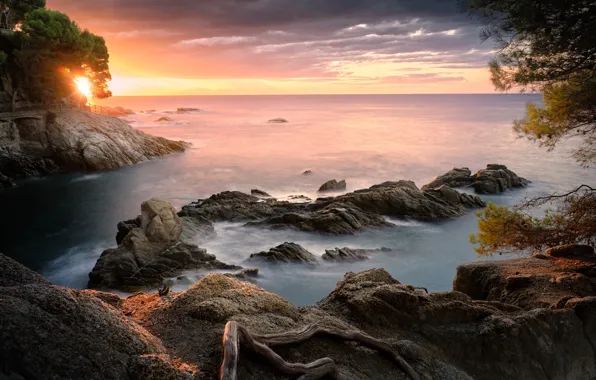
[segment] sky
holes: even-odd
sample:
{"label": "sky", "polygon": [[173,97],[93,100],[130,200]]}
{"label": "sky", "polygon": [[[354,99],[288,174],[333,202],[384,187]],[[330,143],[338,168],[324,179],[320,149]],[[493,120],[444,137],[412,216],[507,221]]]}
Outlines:
{"label": "sky", "polygon": [[113,77],[110,88],[115,95],[220,95],[243,94],[379,94],[422,93],[492,93],[487,64],[493,53],[493,45],[489,42],[481,43],[479,35],[481,26],[460,11],[455,0],[77,0],[48,0],[47,8],[65,12],[82,27],[105,38],[110,54],[110,66]]}

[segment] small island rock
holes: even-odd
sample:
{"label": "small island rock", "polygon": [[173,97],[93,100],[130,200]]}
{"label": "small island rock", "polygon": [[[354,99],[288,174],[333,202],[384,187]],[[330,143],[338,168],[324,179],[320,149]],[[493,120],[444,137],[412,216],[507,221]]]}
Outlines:
{"label": "small island rock", "polygon": [[251,254],[249,261],[259,260],[263,260],[267,262],[274,263],[284,262],[285,263],[316,263],[317,261],[314,255],[299,245],[294,243],[286,243],[271,249],[269,251]]}
{"label": "small island rock", "polygon": [[319,188],[318,192],[340,191],[342,191],[346,190],[347,186],[346,181],[344,180],[338,181],[334,179],[329,181],[324,184]]}

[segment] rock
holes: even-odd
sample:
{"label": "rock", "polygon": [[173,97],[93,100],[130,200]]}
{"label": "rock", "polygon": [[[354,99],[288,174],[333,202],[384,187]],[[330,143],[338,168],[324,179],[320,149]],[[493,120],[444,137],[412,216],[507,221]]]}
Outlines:
{"label": "rock", "polygon": [[312,199],[306,196],[302,195],[291,195],[287,197],[289,198],[288,199],[293,202],[298,202],[303,203],[308,202],[312,202]]}
{"label": "rock", "polygon": [[[180,218],[182,222],[182,233],[180,236],[180,241],[188,243],[197,242],[204,242],[217,236],[214,226],[208,219],[200,216],[195,216],[191,217],[181,216]],[[184,213],[180,212],[179,215]]]}
{"label": "rock", "polygon": [[593,295],[596,290],[596,260],[570,260],[561,258],[542,259],[531,257],[502,261],[480,262],[464,264],[458,267],[453,289],[466,294],[476,300],[495,301],[509,304],[528,309],[554,306],[563,297],[585,297]]}
{"label": "rock", "polygon": [[277,263],[281,262],[286,263],[316,263],[317,261],[316,257],[311,253],[299,245],[294,243],[285,243],[265,252],[256,253],[250,255],[249,261],[260,260],[272,263]]}
{"label": "rock", "polygon": [[459,192],[445,185],[437,189],[421,191],[412,181],[401,181],[397,182],[387,182],[364,190],[360,190],[333,198],[318,199],[322,205],[331,205],[337,203],[352,205],[369,213],[404,218],[409,218],[429,221],[461,216],[473,208],[485,207],[487,205],[479,197]]}
{"label": "rock", "polygon": [[285,212],[304,210],[306,206],[300,204],[287,202],[280,202],[274,199],[269,199],[263,200],[257,197],[236,191],[226,191],[212,196],[206,200],[182,207],[182,212],[190,216],[201,216],[213,222],[225,221],[234,222],[252,220],[257,220],[281,214]]}
{"label": "rock", "polygon": [[193,281],[189,278],[186,276],[178,276],[176,279],[178,284],[185,285],[192,285],[193,283]]}
{"label": "rock", "polygon": [[0,174],[0,189],[3,188],[12,187],[16,186],[16,184],[12,178],[8,177],[1,173]]}
{"label": "rock", "polygon": [[444,185],[447,185],[452,188],[464,187],[472,185],[474,182],[474,178],[471,174],[471,170],[468,168],[455,168],[449,172],[438,177],[430,183],[422,187],[422,190],[438,188]]}
{"label": "rock", "polygon": [[258,189],[252,189],[251,191],[251,195],[253,196],[266,198],[270,198],[272,196],[266,192],[263,191]]}
{"label": "rock", "polygon": [[578,259],[585,258],[592,259],[596,259],[594,252],[594,248],[587,245],[569,244],[550,248],[546,251],[546,255],[550,257],[561,258]]}
{"label": "rock", "polygon": [[337,191],[342,191],[346,190],[347,185],[345,180],[337,181],[335,179],[327,182],[320,187],[318,191],[320,192]]}
{"label": "rock", "polygon": [[249,222],[245,226],[254,227],[264,226],[275,229],[284,229],[288,228],[308,232],[320,232],[338,235],[351,234],[356,234],[365,230],[370,229],[393,227],[393,224],[385,220],[382,216],[365,212],[354,206],[337,203],[336,203],[315,211],[301,212],[291,212],[277,216],[272,217],[258,222]]}
{"label": "rock", "polygon": [[174,122],[174,119],[173,119],[169,117],[163,116],[165,117],[161,117],[158,119],[154,121],[156,122],[165,123],[169,123]]}
{"label": "rock", "polygon": [[494,194],[501,193],[509,189],[524,187],[528,185],[529,181],[516,175],[516,174],[503,165],[497,165],[493,164],[487,166],[487,168],[478,172],[475,177],[475,181],[473,185],[476,192],[480,194]]}
{"label": "rock", "polygon": [[147,237],[151,242],[157,242],[174,243],[179,241],[182,231],[182,221],[178,216],[176,211],[170,203],[162,199],[154,198],[141,204],[141,228]]}
{"label": "rock", "polygon": [[12,150],[2,150],[0,146],[0,171],[3,175],[8,177],[8,183],[12,183],[12,178],[21,178],[43,176],[50,175],[58,172],[60,169],[52,159],[44,158],[39,158],[21,153],[18,147],[18,151]]}
{"label": "rock", "polygon": [[254,268],[256,269],[245,269],[239,272],[235,273],[230,273],[224,274],[228,277],[235,278],[240,280],[249,281],[253,279],[258,277],[259,273],[259,269]]}
{"label": "rock", "polygon": [[310,170],[307,170],[303,172],[302,175],[305,176],[309,176],[313,174],[314,173]]}
{"label": "rock", "polygon": [[288,120],[281,118],[275,118],[277,119],[272,119],[267,122],[269,123],[288,123]]}
{"label": "rock", "polygon": [[25,267],[11,258],[0,253],[0,287],[9,287],[21,285],[34,284],[50,285],[51,283],[39,274]]}
{"label": "rock", "polygon": [[201,109],[195,108],[177,108],[177,113],[188,113],[201,111]]}
{"label": "rock", "polygon": [[132,229],[118,248],[105,250],[101,255],[89,276],[88,287],[98,289],[105,288],[132,291],[158,286],[167,277],[177,276],[181,271],[194,269],[215,270],[228,270],[243,269],[240,267],[226,264],[219,261],[212,255],[194,245],[180,242],[174,244],[150,241],[141,229]]}
{"label": "rock", "polygon": [[101,114],[116,117],[126,116],[131,115],[136,113],[132,110],[117,106],[118,107],[112,107],[102,106],[101,109]]}
{"label": "rock", "polygon": [[[141,363],[134,363],[147,355],[163,355],[162,368],[168,368],[175,376],[168,379],[180,379],[191,374],[182,372],[171,360],[161,341],[113,307],[101,300],[103,296],[90,291],[79,291],[53,286],[46,281],[28,280],[10,285],[0,277],[0,335],[2,339],[0,345],[0,379],[39,379],[50,378],[59,380],[78,379],[129,379],[132,372],[151,374],[151,366]],[[16,277],[25,278],[31,274],[24,274]],[[5,262],[5,258],[0,255],[0,261]],[[21,267],[24,273],[28,272],[27,268]],[[12,270],[20,270],[11,264]]]}
{"label": "rock", "polygon": [[124,239],[129,233],[131,231],[136,228],[141,228],[141,218],[140,214],[137,218],[125,221],[120,222],[117,224],[117,228],[118,232],[117,231],[116,239],[117,245],[120,245]]}
{"label": "rock", "polygon": [[325,250],[325,253],[322,257],[323,260],[330,261],[360,261],[369,259],[367,252],[369,251],[362,249],[355,249],[355,250],[348,248],[336,248],[333,250]]}

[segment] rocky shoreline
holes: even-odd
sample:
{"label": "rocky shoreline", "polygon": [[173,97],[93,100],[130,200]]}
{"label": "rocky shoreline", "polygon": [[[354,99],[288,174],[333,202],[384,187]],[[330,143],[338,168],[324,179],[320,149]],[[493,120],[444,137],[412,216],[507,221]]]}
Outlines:
{"label": "rocky shoreline", "polygon": [[69,109],[62,111],[36,110],[7,113],[5,117],[0,117],[0,188],[14,186],[17,179],[35,176],[46,176],[62,171],[95,171],[117,168],[142,162],[158,157],[184,151],[188,147],[187,143],[149,135],[134,129],[123,121],[115,117],[95,114],[84,110]]}
{"label": "rocky shoreline", "polygon": [[[0,335],[0,372],[4,378],[105,379],[232,379],[229,375],[233,368],[239,379],[294,379],[303,374],[322,372],[339,379],[521,379],[584,380],[596,377],[596,286],[596,257],[542,257],[460,265],[453,291],[429,294],[410,285],[402,284],[383,269],[373,269],[358,273],[348,273],[329,295],[311,307],[296,307],[284,299],[253,284],[220,274],[209,274],[181,293],[137,293],[124,299],[113,294],[90,290],[75,290],[52,285],[47,280],[1,254],[2,275],[0,279]],[[238,357],[228,350],[238,344]]]}

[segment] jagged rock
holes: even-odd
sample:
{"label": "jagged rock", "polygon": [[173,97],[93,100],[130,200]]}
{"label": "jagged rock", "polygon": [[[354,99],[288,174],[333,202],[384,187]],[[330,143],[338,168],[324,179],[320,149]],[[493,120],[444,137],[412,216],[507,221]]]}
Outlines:
{"label": "jagged rock", "polygon": [[11,150],[2,150],[0,145],[0,172],[9,177],[9,181],[13,178],[20,178],[51,175],[58,172],[60,169],[52,159],[46,158],[40,158],[24,154],[19,151]]}
{"label": "jagged rock", "polygon": [[487,166],[487,168],[478,172],[475,177],[473,186],[476,192],[480,194],[495,194],[505,192],[507,189],[524,187],[528,185],[529,181],[516,175],[516,174],[503,165],[492,164]]}
{"label": "jagged rock", "polygon": [[560,258],[579,259],[583,258],[594,259],[596,260],[596,256],[593,247],[587,245],[569,244],[550,248],[546,251],[546,255],[551,257]]}
{"label": "jagged rock", "polygon": [[345,180],[338,181],[334,179],[329,181],[324,184],[319,188],[318,192],[338,191],[342,191],[346,190],[347,185]]}
{"label": "jagged rock", "polygon": [[281,262],[288,263],[316,263],[317,261],[316,257],[311,253],[299,245],[294,243],[286,243],[283,244],[269,250],[270,251],[251,254],[249,260],[253,261],[256,260],[261,260],[272,263],[277,263]]}
{"label": "jagged rock", "polygon": [[272,119],[267,122],[269,123],[288,123],[288,120],[287,120],[283,118],[274,118],[276,119]]}
{"label": "jagged rock", "polygon": [[176,211],[170,203],[162,199],[154,198],[141,204],[141,228],[147,237],[151,242],[159,242],[174,243],[178,241],[182,232],[182,221],[178,216]]}
{"label": "jagged rock", "polygon": [[137,228],[130,231],[118,248],[105,250],[101,255],[89,276],[88,288],[102,288],[119,289],[127,291],[157,286],[167,277],[175,276],[184,270],[195,269],[215,270],[220,269],[241,269],[241,267],[226,264],[219,261],[212,255],[194,245],[180,242],[174,244],[161,242],[151,242],[141,229]]}
{"label": "jagged rock", "polygon": [[292,195],[288,196],[288,199],[292,201],[307,202],[311,202],[312,200],[312,199],[306,196],[302,195]]}
{"label": "jagged rock", "polygon": [[0,174],[0,189],[3,188],[12,187],[16,186],[16,184],[12,178],[8,177],[1,173]]}
{"label": "jagged rock", "polygon": [[282,202],[272,199],[263,200],[257,197],[240,192],[234,191],[226,191],[212,196],[204,201],[182,207],[182,212],[189,216],[201,216],[213,222],[225,221],[238,222],[236,221],[258,220],[291,211],[305,210],[305,206],[298,203]]}
{"label": "jagged rock", "polygon": [[333,198],[326,198],[318,200],[324,205],[330,205],[335,203],[350,204],[370,213],[382,215],[423,220],[436,220],[464,215],[469,209],[487,206],[479,197],[459,192],[447,186],[443,186],[437,189],[421,191],[412,181],[400,181],[398,182],[386,182],[364,190],[360,190]]}
{"label": "jagged rock", "polygon": [[257,189],[252,189],[251,191],[251,195],[253,196],[266,198],[270,198],[271,196],[271,195],[264,191]]}
{"label": "jagged rock", "polygon": [[[174,377],[168,379],[182,379],[192,373],[184,373],[174,365],[161,341],[113,307],[102,301],[103,295],[92,291],[79,291],[53,286],[49,282],[16,263],[10,263],[11,273],[23,272],[11,277],[23,281],[8,283],[4,265],[0,280],[0,379],[41,379],[50,378],[59,380],[80,379],[130,379],[131,371],[150,374],[151,366],[136,362],[147,355],[162,355],[163,361],[162,368],[169,368]],[[0,254],[0,262],[7,263],[6,258]]]}
{"label": "jagged rock", "polygon": [[181,216],[182,226],[182,233],[180,237],[180,241],[188,243],[193,242],[202,242],[216,237],[216,232],[213,224],[206,218],[199,216],[188,217],[186,216]]}
{"label": "jagged rock", "polygon": [[430,183],[422,187],[422,190],[438,188],[444,185],[448,185],[449,187],[454,188],[469,186],[474,183],[474,178],[469,168],[455,168],[448,172],[438,177]]}
{"label": "jagged rock", "polygon": [[322,259],[328,261],[360,261],[369,259],[368,252],[371,250],[360,249],[340,248],[336,248],[333,250],[325,250],[325,254],[323,254]]}
{"label": "jagged rock", "polygon": [[339,235],[359,233],[367,229],[393,227],[393,224],[385,220],[382,216],[365,212],[358,208],[348,205],[335,203],[319,210],[306,212],[292,212],[273,217],[257,222],[249,222],[245,226],[254,227],[264,226],[275,229],[284,229],[286,228],[295,229],[307,232],[319,232]]}
{"label": "jagged rock", "polygon": [[124,239],[129,233],[133,229],[141,227],[141,218],[140,214],[137,218],[125,221],[119,222],[117,225],[117,229],[118,231],[116,237],[116,241],[119,246]]}
{"label": "jagged rock", "polygon": [[457,275],[454,281],[454,290],[462,292],[477,300],[496,301],[510,304],[527,309],[554,306],[562,297],[586,297],[596,294],[596,258],[591,260],[570,260],[563,258],[549,258],[543,259],[532,257],[502,261],[479,262],[460,265],[457,269]]}

